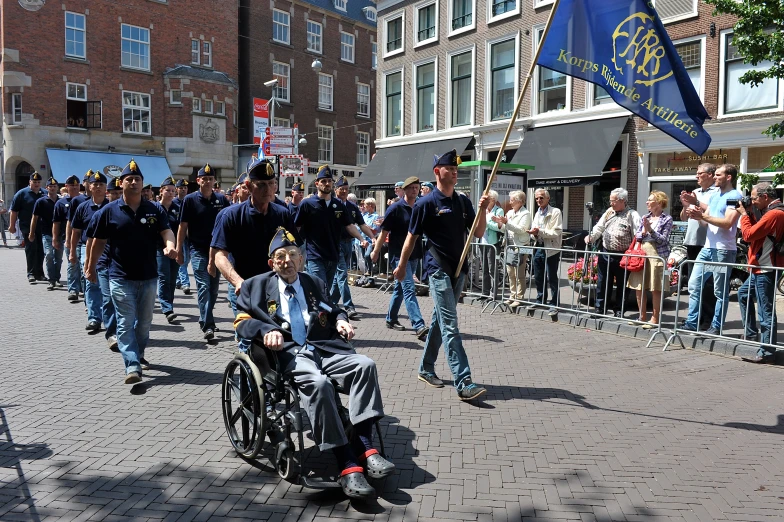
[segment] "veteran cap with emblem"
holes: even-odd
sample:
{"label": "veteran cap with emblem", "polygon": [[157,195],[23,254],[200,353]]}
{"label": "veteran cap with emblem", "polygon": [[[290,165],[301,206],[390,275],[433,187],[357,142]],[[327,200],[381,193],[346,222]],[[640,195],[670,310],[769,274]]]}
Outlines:
{"label": "veteran cap with emblem", "polygon": [[83,177],[82,181],[85,182],[90,182],[92,179],[93,174],[94,176],[94,171],[91,169],[87,171]]}
{"label": "veteran cap with emblem", "polygon": [[438,166],[458,166],[461,164],[461,160],[455,149],[453,149],[441,155],[434,155],[434,162],[433,164],[434,168]]}
{"label": "veteran cap with emblem", "polygon": [[79,179],[76,175],[72,175],[65,179],[65,185],[79,185],[80,183]]}
{"label": "veteran cap with emblem", "polygon": [[198,172],[196,177],[213,176],[215,175],[211,166],[207,163]]}
{"label": "veteran cap with emblem", "polygon": [[152,190],[152,184],[148,184],[144,186],[143,185],[143,190]]}
{"label": "veteran cap with emblem", "polygon": [[30,181],[42,181],[43,179],[41,175],[36,171],[35,171],[29,176]]}
{"label": "veteran cap with emblem", "polygon": [[293,235],[283,227],[278,227],[273,238],[270,243],[269,248],[269,256],[272,257],[272,254],[278,249],[290,246],[297,246],[296,241]]}
{"label": "veteran cap with emblem", "polygon": [[50,177],[48,181],[46,186],[53,186],[51,185],[57,186],[59,185],[58,181],[53,177]]}
{"label": "veteran cap with emblem", "polygon": [[122,190],[122,184],[121,179],[117,177],[114,177],[109,180],[107,187],[108,190]]}
{"label": "veteran cap with emblem", "polygon": [[90,179],[91,184],[92,183],[107,183],[108,179],[105,174],[99,171],[93,171],[93,173]]}
{"label": "veteran cap with emblem", "polygon": [[172,186],[176,185],[172,177],[167,177],[161,182],[160,187],[162,188],[165,186]]}
{"label": "veteran cap with emblem", "polygon": [[175,186],[177,188],[184,187],[188,187],[188,182],[183,178],[181,179],[176,181]]}
{"label": "veteran cap with emblem", "polygon": [[402,188],[406,188],[411,185],[414,184],[419,184],[420,182],[419,178],[415,176],[410,176],[403,181]]}
{"label": "veteran cap with emblem", "polygon": [[140,169],[133,158],[129,163],[123,170],[120,176],[119,175],[120,179],[124,178],[125,176],[132,175],[140,176],[143,180],[143,175]]}
{"label": "veteran cap with emblem", "polygon": [[237,184],[244,184],[245,181],[248,180],[248,174],[247,172],[243,172],[239,177],[237,181]]}
{"label": "veteran cap with emblem", "polygon": [[259,180],[266,181],[275,179],[275,170],[273,165],[268,160],[264,159],[255,158],[248,167],[248,178],[251,180]]}
{"label": "veteran cap with emblem", "polygon": [[337,188],[345,186],[349,186],[349,184],[346,178],[342,176],[336,181],[335,187]]}
{"label": "veteran cap with emblem", "polygon": [[291,190],[293,191],[304,192],[305,190],[305,183],[303,182],[297,182],[299,183],[294,183]]}
{"label": "veteran cap with emblem", "polygon": [[333,175],[331,170],[329,166],[325,164],[319,167],[317,173],[316,179],[332,179]]}

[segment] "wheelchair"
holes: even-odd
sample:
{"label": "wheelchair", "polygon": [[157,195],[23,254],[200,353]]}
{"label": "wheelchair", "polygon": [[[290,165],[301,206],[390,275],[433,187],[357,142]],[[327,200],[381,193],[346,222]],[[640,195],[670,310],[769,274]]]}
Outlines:
{"label": "wheelchair", "polygon": [[[247,353],[237,351],[224,372],[222,387],[222,411],[227,434],[234,449],[244,459],[253,460],[263,452],[269,453],[271,462],[280,477],[290,483],[313,489],[340,488],[336,477],[317,477],[307,465],[308,456],[314,451],[313,446],[306,452],[304,438],[306,414],[300,407],[300,399],[292,377],[282,371],[277,352],[270,350],[255,340]],[[348,409],[343,405],[338,396],[346,393],[333,381],[336,397],[336,403],[347,438],[351,442],[354,436]],[[384,457],[385,453],[379,422],[375,421],[375,430],[380,454]]]}

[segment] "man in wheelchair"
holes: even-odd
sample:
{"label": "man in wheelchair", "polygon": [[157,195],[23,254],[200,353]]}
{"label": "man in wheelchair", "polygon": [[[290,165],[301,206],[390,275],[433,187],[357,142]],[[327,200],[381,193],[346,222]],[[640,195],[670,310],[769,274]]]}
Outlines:
{"label": "man in wheelchair", "polygon": [[[235,328],[240,338],[253,339],[277,353],[280,366],[293,379],[312,426],[314,440],[321,451],[332,450],[341,471],[338,482],[349,498],[365,498],[375,495],[375,489],[365,480],[364,471],[372,478],[383,478],[392,473],[396,467],[373,448],[372,429],[376,420],[384,415],[375,362],[366,356],[357,354],[349,342],[355,333],[344,311],[332,306],[324,281],[298,270],[301,266],[301,253],[292,234],[280,226],[269,246],[269,264],[273,271],[249,278],[242,283],[237,303],[239,313],[235,321]],[[333,382],[349,396],[348,409],[355,436],[348,440],[338,410]]]}

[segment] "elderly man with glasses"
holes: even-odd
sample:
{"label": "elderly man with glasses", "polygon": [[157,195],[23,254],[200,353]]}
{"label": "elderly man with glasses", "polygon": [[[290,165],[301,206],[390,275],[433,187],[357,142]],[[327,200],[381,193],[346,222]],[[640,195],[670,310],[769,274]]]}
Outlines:
{"label": "elderly man with glasses", "polygon": [[538,207],[532,219],[532,228],[528,231],[536,247],[533,257],[533,267],[535,284],[537,289],[536,305],[545,305],[547,298],[547,292],[545,286],[545,278],[550,291],[550,298],[548,315],[555,318],[558,314],[559,298],[559,291],[558,270],[560,259],[560,251],[551,249],[560,249],[562,245],[563,226],[561,210],[549,205],[550,199],[549,192],[544,189],[536,189],[534,198]]}

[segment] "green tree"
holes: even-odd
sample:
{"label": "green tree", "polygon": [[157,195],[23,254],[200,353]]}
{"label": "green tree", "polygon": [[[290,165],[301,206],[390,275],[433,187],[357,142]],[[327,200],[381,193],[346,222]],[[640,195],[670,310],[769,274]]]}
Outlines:
{"label": "green tree", "polygon": [[[746,72],[740,79],[741,83],[756,86],[768,79],[778,80],[784,78],[784,0],[702,0],[707,4],[715,6],[714,14],[730,14],[736,16],[738,20],[733,29],[733,44],[744,57],[745,62],[756,66],[762,63],[769,64],[769,67]],[[784,120],[769,127],[762,133],[774,139],[784,137]],[[784,150],[771,158],[770,168],[775,171],[784,172]],[[773,183],[779,184],[784,182],[784,176],[777,175]]]}

